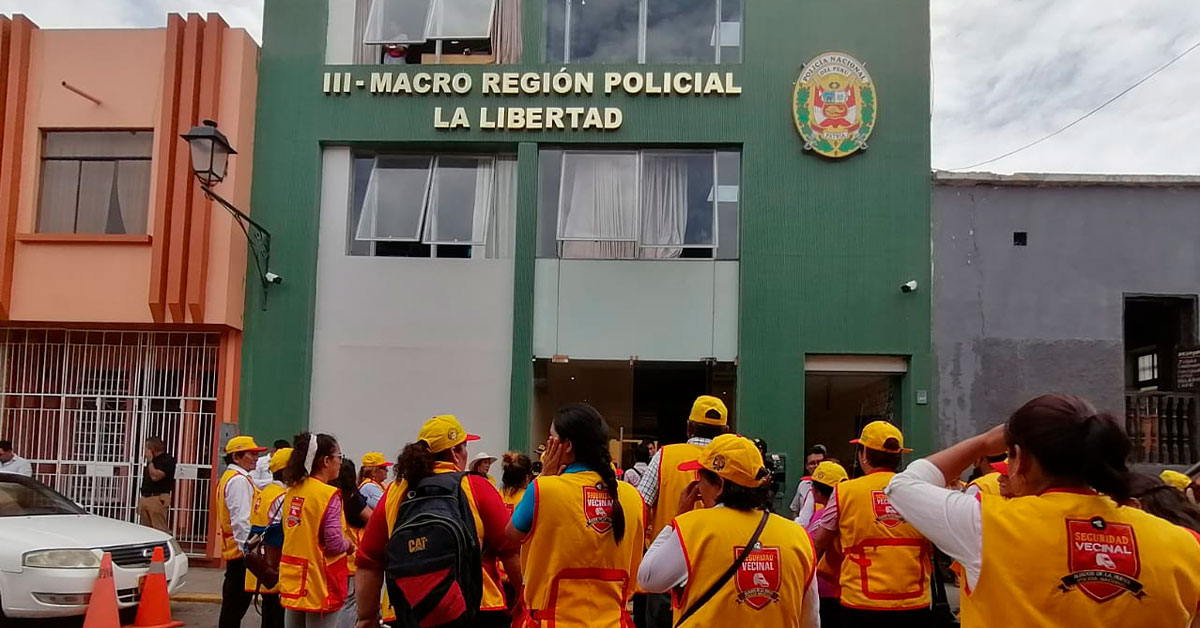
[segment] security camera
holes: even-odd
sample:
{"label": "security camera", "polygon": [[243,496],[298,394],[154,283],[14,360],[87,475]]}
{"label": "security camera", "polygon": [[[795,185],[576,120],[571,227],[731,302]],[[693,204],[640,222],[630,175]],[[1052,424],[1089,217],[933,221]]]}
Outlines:
{"label": "security camera", "polygon": [[268,283],[277,285],[283,283],[283,277],[275,273],[271,272],[267,272],[264,276],[265,279]]}
{"label": "security camera", "polygon": [[918,287],[918,282],[915,280],[911,280],[901,285],[900,290],[904,293],[909,293],[917,291]]}

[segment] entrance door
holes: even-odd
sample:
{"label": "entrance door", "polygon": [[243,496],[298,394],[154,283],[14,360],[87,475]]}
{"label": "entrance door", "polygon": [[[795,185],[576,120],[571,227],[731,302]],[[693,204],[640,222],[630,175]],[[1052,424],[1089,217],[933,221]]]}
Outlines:
{"label": "entrance door", "polygon": [[883,420],[901,425],[898,411],[900,383],[907,368],[907,361],[903,358],[888,356],[809,356],[806,360],[805,399],[805,453],[817,444],[825,445],[829,456],[838,460],[853,476],[856,472],[855,446],[848,442],[858,436],[863,426],[875,420]]}

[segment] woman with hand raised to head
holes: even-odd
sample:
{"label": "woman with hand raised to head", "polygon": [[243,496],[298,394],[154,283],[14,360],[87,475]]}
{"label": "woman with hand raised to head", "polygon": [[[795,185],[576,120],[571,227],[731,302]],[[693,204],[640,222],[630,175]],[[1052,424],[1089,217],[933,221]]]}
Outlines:
{"label": "woman with hand raised to head", "polygon": [[[1045,395],[1029,401],[1000,426],[912,464],[892,479],[885,492],[899,514],[964,567],[966,574],[961,616],[963,627],[1006,626],[1045,628],[1068,626],[1193,626],[1200,608],[1200,535],[1131,507],[1131,473],[1126,464],[1132,446],[1115,416],[1098,412],[1085,399],[1067,395]],[[993,495],[971,496],[943,488],[979,458],[1007,452],[1011,500]]]}

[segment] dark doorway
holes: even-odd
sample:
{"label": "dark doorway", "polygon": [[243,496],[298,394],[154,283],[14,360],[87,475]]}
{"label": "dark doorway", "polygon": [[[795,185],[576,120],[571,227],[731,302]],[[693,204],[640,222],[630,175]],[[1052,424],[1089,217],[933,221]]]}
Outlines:
{"label": "dark doorway", "polygon": [[[1197,421],[1196,350],[1196,298],[1192,296],[1128,296],[1124,303],[1124,326],[1126,431],[1133,443],[1132,459],[1136,462],[1172,465],[1188,465],[1200,459],[1200,426]],[[1181,371],[1181,364],[1188,369]]]}
{"label": "dark doorway", "polygon": [[1150,390],[1173,391],[1177,389],[1176,364],[1179,351],[1196,347],[1196,299],[1191,297],[1138,296],[1125,298],[1124,335],[1126,357],[1125,368],[1127,390]]}

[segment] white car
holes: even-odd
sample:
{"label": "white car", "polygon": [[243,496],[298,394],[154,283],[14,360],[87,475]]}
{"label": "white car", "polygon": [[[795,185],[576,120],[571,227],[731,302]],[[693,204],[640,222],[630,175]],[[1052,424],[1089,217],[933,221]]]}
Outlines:
{"label": "white car", "polygon": [[25,618],[57,617],[83,614],[98,574],[103,552],[111,553],[119,608],[135,608],[140,598],[139,580],[147,573],[154,547],[163,547],[166,558],[165,568],[171,592],[183,586],[188,570],[188,560],[179,545],[167,534],[150,528],[89,514],[70,500],[41,483],[23,476],[0,473],[0,564],[0,617]]}

